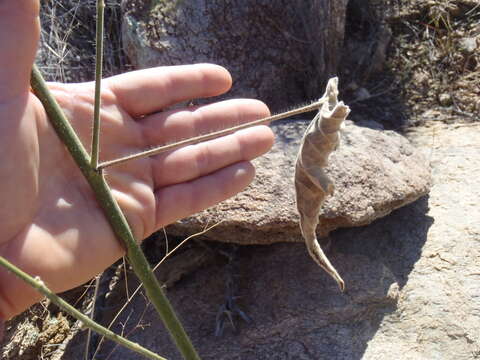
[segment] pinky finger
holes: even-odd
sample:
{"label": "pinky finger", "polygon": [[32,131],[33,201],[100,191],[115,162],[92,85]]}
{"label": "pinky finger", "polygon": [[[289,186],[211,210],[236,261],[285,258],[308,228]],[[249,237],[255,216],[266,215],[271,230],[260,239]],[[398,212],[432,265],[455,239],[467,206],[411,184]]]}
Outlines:
{"label": "pinky finger", "polygon": [[256,171],[250,162],[240,162],[222,169],[215,172],[192,181],[169,186],[156,190],[155,194],[156,200],[156,225],[157,229],[172,223],[178,220],[194,214],[214,205],[233,196],[248,186],[253,179]]}

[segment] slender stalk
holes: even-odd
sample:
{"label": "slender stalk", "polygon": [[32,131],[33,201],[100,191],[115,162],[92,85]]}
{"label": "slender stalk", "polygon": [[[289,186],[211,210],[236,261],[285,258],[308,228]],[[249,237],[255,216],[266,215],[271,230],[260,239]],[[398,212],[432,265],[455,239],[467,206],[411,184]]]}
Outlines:
{"label": "slender stalk", "polygon": [[100,124],[101,92],[102,69],[103,65],[103,42],[104,20],[104,13],[105,5],[104,0],[97,0],[97,9],[96,32],[96,56],[95,79],[95,89],[94,112],[93,131],[92,135],[91,154],[91,166],[96,170],[98,166],[99,152]]}
{"label": "slender stalk", "polygon": [[[90,318],[93,322],[94,321],[96,308],[96,304],[98,296],[98,292],[100,284],[100,279],[102,275],[103,274],[100,274],[96,276],[94,284],[94,293],[92,297],[92,301]],[[90,354],[90,344],[92,336],[92,330],[88,328],[87,334],[87,338],[85,342],[85,353],[84,358],[85,360],[89,360],[91,359]],[[107,328],[109,329],[112,327],[110,326]]]}
{"label": "slender stalk", "polygon": [[[194,237],[200,236],[214,228],[219,225],[223,222],[223,220],[211,226],[210,226],[198,233],[193,234],[189,236],[180,242],[175,248],[168,252],[166,254],[153,268],[153,271],[156,271],[159,266],[169,257],[188,241]],[[127,300],[120,309],[115,315],[108,325],[109,330],[117,320],[120,315],[124,311],[134,298],[141,289],[143,285],[141,283],[129,297],[127,294]],[[100,348],[104,341],[104,337],[102,336],[93,355],[93,359],[96,356],[100,349]]]}
{"label": "slender stalk", "polygon": [[102,326],[92,320],[51,291],[43,282],[39,277],[33,277],[24,272],[4,258],[0,256],[0,265],[2,266],[27,283],[65,311],[83,323],[83,325],[93,330],[109,339],[118,343],[126,347],[151,359],[162,360],[166,360],[166,359],[121,336]]}
{"label": "slender stalk", "polygon": [[174,143],[157,147],[143,152],[104,162],[98,165],[98,169],[102,169],[136,159],[147,157],[172,150],[189,145],[194,144],[213,139],[230,134],[243,129],[266,123],[272,122],[296,115],[307,112],[319,109],[325,101],[325,98],[322,98],[311,104],[304,106],[272,116],[256,120],[207,134],[187,139]]}
{"label": "slender stalk", "polygon": [[[96,170],[98,166],[99,156],[100,120],[101,98],[101,87],[103,64],[103,50],[104,28],[104,15],[105,5],[104,0],[97,0],[96,38],[96,55],[95,78],[94,112],[92,137],[91,148],[91,166]],[[101,274],[95,278],[95,288],[93,296],[91,314],[92,321],[94,319],[95,313],[95,307],[97,299],[99,285]],[[91,336],[91,329],[89,329],[87,334],[85,354],[85,360],[89,360],[89,355]]]}
{"label": "slender stalk", "polygon": [[43,105],[51,123],[60,139],[65,145],[79,168],[90,185],[114,232],[122,241],[133,269],[146,289],[147,295],[159,314],[181,353],[185,359],[200,359],[186,333],[178,319],[171,305],[163,292],[157,279],[154,275],[149,264],[137,243],[122,211],[114,198],[101,170],[95,170],[90,163],[90,157],[58,104],[50,92],[38,68],[34,65],[32,70],[31,85],[34,92]]}

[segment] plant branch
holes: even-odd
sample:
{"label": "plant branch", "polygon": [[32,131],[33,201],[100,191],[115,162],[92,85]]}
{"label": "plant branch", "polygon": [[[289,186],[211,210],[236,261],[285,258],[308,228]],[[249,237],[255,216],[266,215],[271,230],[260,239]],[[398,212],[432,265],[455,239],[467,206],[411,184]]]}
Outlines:
{"label": "plant branch", "polygon": [[103,40],[104,18],[104,13],[105,5],[104,0],[97,0],[97,9],[96,32],[96,56],[95,79],[95,89],[94,112],[93,131],[91,149],[91,166],[96,170],[98,166],[99,152],[100,124],[101,93],[102,68],[103,66]]}
{"label": "plant branch", "polygon": [[[210,226],[199,232],[191,235],[186,238],[179,243],[176,247],[167,253],[165,255],[153,268],[153,271],[156,271],[161,264],[169,257],[188,241],[193,238],[204,234],[219,225],[224,221],[222,221]],[[115,315],[108,325],[108,330],[112,327],[117,320],[121,314],[127,307],[141,289],[143,285],[141,284],[137,286],[137,287],[129,297],[128,295],[126,301]],[[96,356],[100,349],[100,348],[104,341],[103,335],[97,345],[96,349],[93,355],[93,359]]]}
{"label": "plant branch", "polygon": [[230,134],[243,129],[279,120],[303,113],[319,109],[326,99],[322,98],[311,104],[297,108],[292,110],[268,117],[256,120],[239,125],[217,131],[207,134],[187,139],[174,143],[156,147],[152,149],[120,158],[104,162],[98,165],[98,169],[102,169],[133,160],[146,157],[173,150],[189,145],[194,144],[213,139]]}
{"label": "plant branch", "polygon": [[[98,292],[100,285],[100,281],[102,274],[100,274],[95,277],[94,285],[94,292],[92,298],[91,308],[90,319],[94,320],[96,309],[96,304],[98,296]],[[91,359],[90,354],[90,348],[92,336],[92,329],[89,328],[87,332],[87,337],[85,343],[85,349],[84,360],[89,360]],[[110,326],[107,328],[109,329],[112,327]]]}
{"label": "plant branch", "polygon": [[55,99],[50,92],[38,68],[34,65],[32,70],[31,85],[34,92],[43,105],[51,123],[60,139],[65,145],[79,168],[90,185],[114,232],[122,241],[133,269],[146,289],[147,295],[159,314],[181,353],[185,359],[200,359],[193,346],[153,273],[149,264],[136,241],[124,215],[113,196],[101,170],[95,170],[90,164],[90,157]]}
{"label": "plant branch", "polygon": [[61,308],[66,312],[80,321],[88,328],[93,330],[109,339],[126,347],[151,359],[162,360],[166,360],[166,359],[139,345],[125,338],[98,324],[51,291],[43,282],[39,277],[33,277],[24,272],[4,258],[0,256],[0,265],[2,266],[27,283],[39,292]]}

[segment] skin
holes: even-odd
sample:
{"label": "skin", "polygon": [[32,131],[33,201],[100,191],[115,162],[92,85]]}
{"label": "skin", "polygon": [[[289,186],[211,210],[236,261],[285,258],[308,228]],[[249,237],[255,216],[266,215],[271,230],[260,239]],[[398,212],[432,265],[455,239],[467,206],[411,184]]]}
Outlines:
{"label": "skin", "polygon": [[[124,250],[115,237],[88,185],[54,132],[40,102],[29,90],[29,77],[39,38],[39,0],[1,0],[0,5],[0,125],[0,255],[30,274],[40,277],[54,292],[64,291],[84,283],[125,254]],[[103,80],[102,91],[100,158],[106,160],[137,152],[153,146],[201,134],[206,132],[268,116],[268,108],[260,101],[241,99],[231,100],[198,107],[168,110],[173,105],[182,101],[219,95],[230,89],[232,79],[224,68],[209,63],[183,66],[155,68],[128,73]],[[137,160],[108,169],[106,175],[115,197],[127,217],[136,238],[140,241],[162,227],[213,205],[241,191],[252,181],[255,172],[250,160],[268,151],[273,144],[273,134],[267,126],[258,126],[221,138],[153,157]],[[93,110],[94,83],[70,84],[51,83],[50,87],[86,148],[90,147]],[[7,319],[19,313],[41,298],[37,292],[0,268],[0,318]]]}

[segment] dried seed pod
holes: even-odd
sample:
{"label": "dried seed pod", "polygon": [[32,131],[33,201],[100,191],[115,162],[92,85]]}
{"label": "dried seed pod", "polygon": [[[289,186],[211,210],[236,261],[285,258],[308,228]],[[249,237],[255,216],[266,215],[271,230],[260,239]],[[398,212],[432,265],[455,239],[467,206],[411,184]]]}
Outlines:
{"label": "dried seed pod", "polygon": [[297,159],[295,171],[295,183],[297,207],[300,217],[300,227],[308,250],[313,259],[329,274],[334,278],[343,292],[345,285],[343,280],[327,258],[317,241],[316,230],[320,208],[326,197],[333,193],[334,185],[325,173],[323,168],[327,165],[328,157],[339,145],[339,130],[350,111],[349,107],[338,101],[338,78],[331,78],[327,85],[326,92],[323,97],[325,101],[321,109],[309,125],[303,137]]}

